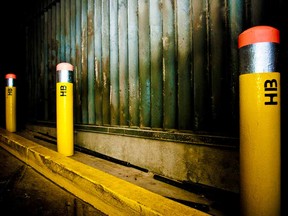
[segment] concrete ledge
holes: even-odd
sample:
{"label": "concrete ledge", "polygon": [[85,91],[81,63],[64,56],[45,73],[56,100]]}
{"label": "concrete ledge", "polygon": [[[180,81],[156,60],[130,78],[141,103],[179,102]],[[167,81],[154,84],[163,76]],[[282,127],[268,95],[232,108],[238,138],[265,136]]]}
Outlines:
{"label": "concrete ledge", "polygon": [[208,214],[181,204],[147,190],[109,174],[64,156],[55,151],[47,148],[20,136],[14,133],[9,132],[4,129],[0,128],[0,146],[54,182],[86,202],[108,215],[174,215],[194,215],[199,216]]}

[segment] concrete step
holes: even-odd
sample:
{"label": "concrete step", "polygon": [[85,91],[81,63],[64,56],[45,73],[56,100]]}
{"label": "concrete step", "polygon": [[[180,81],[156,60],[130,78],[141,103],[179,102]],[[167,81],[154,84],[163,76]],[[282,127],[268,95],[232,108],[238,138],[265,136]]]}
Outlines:
{"label": "concrete step", "polygon": [[[207,197],[205,193],[199,192],[195,193],[165,182],[162,178],[148,171],[120,161],[114,161],[101,155],[93,155],[88,152],[75,146],[75,154],[69,157],[63,156],[57,152],[56,138],[41,134],[34,131],[24,130],[16,133],[12,133],[0,128],[0,139],[2,147],[32,167],[57,184],[71,192],[84,201],[90,204],[101,211],[109,215],[196,215],[231,215],[232,210],[234,215],[238,215],[236,207],[231,210],[231,204],[218,202],[216,198]],[[235,201],[232,206],[238,206]]]}

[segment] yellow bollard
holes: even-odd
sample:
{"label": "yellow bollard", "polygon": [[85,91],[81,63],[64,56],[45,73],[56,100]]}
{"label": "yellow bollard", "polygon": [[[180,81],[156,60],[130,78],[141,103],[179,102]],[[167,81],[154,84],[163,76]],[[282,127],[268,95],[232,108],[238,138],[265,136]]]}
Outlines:
{"label": "yellow bollard", "polygon": [[60,63],[56,66],[56,82],[57,80],[56,87],[56,103],[57,109],[56,108],[57,115],[56,113],[57,123],[57,151],[62,154],[66,156],[70,156],[74,154],[74,136],[73,113],[73,66],[68,63],[64,62]]}
{"label": "yellow bollard", "polygon": [[281,165],[280,148],[281,143],[280,138],[280,77],[278,61],[279,47],[280,40],[278,30],[269,26],[256,26],[245,31],[240,34],[238,40],[240,67],[239,85],[240,107],[240,197],[241,215],[246,216],[264,215],[267,216],[276,216],[280,215],[280,199],[281,195],[280,176]]}
{"label": "yellow bollard", "polygon": [[16,89],[14,80],[16,79],[16,75],[12,73],[10,73],[5,75],[5,77],[7,81],[7,86],[5,87],[6,103],[6,130],[10,131],[11,132],[16,132]]}

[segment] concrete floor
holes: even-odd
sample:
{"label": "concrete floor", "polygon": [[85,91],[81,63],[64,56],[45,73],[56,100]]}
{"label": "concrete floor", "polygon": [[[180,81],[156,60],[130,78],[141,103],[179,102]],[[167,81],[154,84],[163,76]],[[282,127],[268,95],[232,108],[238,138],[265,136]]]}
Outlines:
{"label": "concrete floor", "polygon": [[29,166],[24,163],[8,152],[0,147],[0,215],[5,216],[21,215],[38,216],[73,216],[71,215],[101,216],[106,215],[89,204],[84,202],[64,189],[52,182]]}

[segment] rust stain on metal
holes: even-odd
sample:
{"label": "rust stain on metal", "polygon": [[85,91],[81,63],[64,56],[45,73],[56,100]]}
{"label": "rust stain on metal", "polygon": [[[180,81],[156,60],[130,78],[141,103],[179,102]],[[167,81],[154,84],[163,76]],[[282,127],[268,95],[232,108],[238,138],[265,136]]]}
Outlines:
{"label": "rust stain on metal", "polygon": [[93,13],[91,13],[93,12],[89,13],[87,18],[88,20],[87,31],[87,35],[90,36],[94,35],[94,29],[93,24],[94,20],[93,17]]}
{"label": "rust stain on metal", "polygon": [[100,72],[101,74],[100,68],[100,64],[99,60],[95,57],[94,59],[95,71],[95,77],[96,85],[99,86],[100,86],[101,82],[99,76]]}

